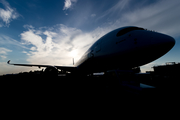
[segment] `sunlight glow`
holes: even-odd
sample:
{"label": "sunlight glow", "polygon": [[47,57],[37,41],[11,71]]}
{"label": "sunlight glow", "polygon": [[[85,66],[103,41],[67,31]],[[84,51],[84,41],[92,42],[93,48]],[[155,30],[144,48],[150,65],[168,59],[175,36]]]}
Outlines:
{"label": "sunlight glow", "polygon": [[70,57],[75,58],[76,56],[77,58],[78,52],[77,50],[72,50],[70,53]]}

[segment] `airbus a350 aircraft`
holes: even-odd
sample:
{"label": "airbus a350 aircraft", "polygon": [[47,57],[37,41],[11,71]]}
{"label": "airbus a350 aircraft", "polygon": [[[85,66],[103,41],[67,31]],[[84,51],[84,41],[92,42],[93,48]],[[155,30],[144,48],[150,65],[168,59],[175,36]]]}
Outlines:
{"label": "airbus a350 aircraft", "polygon": [[167,53],[175,44],[175,40],[171,37],[167,35],[164,34],[151,31],[138,27],[133,26],[129,26],[127,27],[123,27],[112,31],[108,33],[95,42],[85,53],[82,57],[75,65],[71,67],[67,66],[59,66],[45,65],[23,64],[11,64],[9,59],[8,64],[12,65],[23,66],[28,66],[33,67],[31,66],[40,67],[46,67],[45,73],[46,72],[52,72],[50,71],[57,72],[59,68],[60,69],[63,70],[77,73],[86,74],[97,72],[104,72],[108,70],[119,69],[129,69],[147,64],[157,59]]}

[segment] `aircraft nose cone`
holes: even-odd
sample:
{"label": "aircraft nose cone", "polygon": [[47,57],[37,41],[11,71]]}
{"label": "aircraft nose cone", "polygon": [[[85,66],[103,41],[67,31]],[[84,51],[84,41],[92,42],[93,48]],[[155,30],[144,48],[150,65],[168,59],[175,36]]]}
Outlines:
{"label": "aircraft nose cone", "polygon": [[152,61],[164,55],[169,51],[170,51],[175,44],[175,42],[174,38],[173,38],[170,36],[164,34],[158,33],[153,33],[151,39],[151,43],[150,48],[152,49],[147,50],[147,53],[149,57],[148,56],[149,61]]}
{"label": "aircraft nose cone", "polygon": [[175,44],[175,39],[170,36],[165,35],[160,39],[162,40],[162,44],[166,45],[172,48]]}
{"label": "aircraft nose cone", "polygon": [[169,42],[172,46],[172,48],[175,44],[175,39],[171,37],[169,38]]}
{"label": "aircraft nose cone", "polygon": [[158,33],[160,34],[156,34],[155,36],[151,41],[153,46],[158,47],[159,51],[161,49],[169,51],[175,44],[175,39],[170,36],[162,34]]}

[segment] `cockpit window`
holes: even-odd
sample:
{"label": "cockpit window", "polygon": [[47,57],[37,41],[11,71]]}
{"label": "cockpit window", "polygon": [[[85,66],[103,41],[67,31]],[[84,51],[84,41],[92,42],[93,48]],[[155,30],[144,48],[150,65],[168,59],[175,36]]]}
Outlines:
{"label": "cockpit window", "polygon": [[131,31],[136,30],[145,30],[145,29],[137,27],[127,27],[129,28],[125,28],[119,31],[116,36],[117,36],[117,37],[125,34]]}

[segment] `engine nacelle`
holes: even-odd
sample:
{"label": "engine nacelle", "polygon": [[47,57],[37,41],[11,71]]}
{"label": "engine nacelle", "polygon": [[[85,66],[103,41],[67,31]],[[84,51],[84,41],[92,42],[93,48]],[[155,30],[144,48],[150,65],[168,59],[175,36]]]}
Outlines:
{"label": "engine nacelle", "polygon": [[58,76],[58,69],[55,67],[47,67],[44,72],[44,75],[47,76],[53,76],[51,77],[55,76],[54,77]]}

